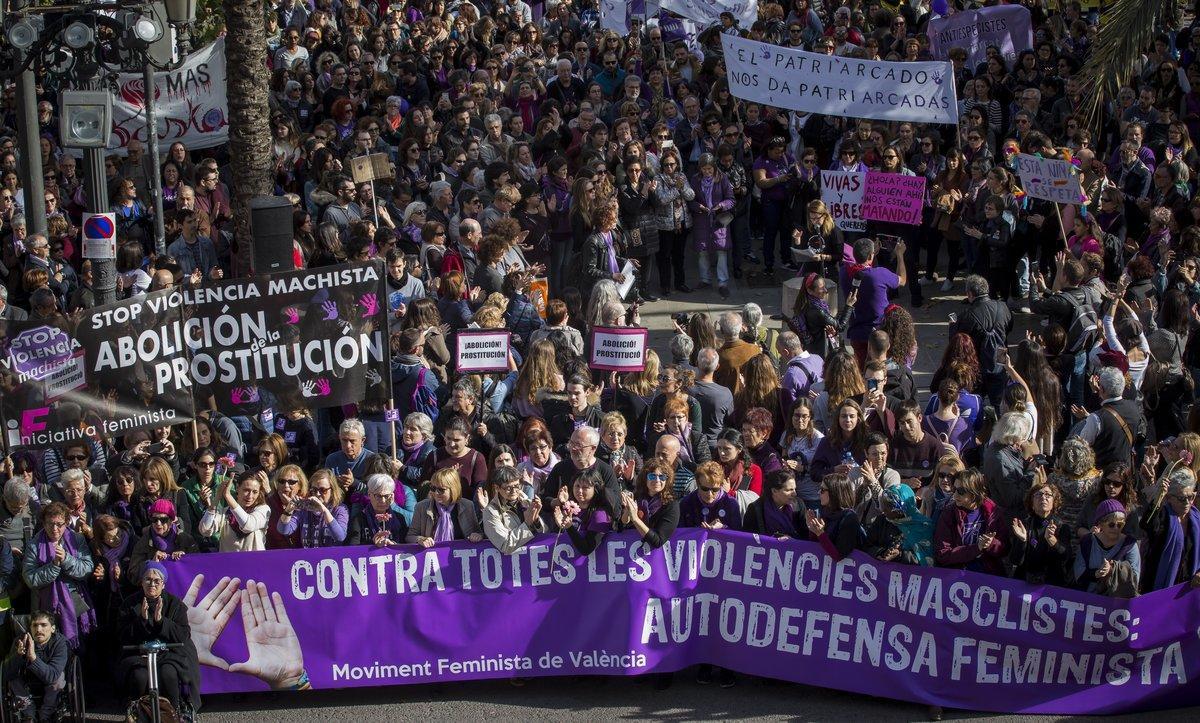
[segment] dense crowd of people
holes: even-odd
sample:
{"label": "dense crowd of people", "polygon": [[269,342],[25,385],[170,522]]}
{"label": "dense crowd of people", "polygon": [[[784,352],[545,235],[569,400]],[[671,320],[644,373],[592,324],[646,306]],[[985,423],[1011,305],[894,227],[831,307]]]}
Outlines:
{"label": "dense crowd of people", "polygon": [[[1194,506],[1200,461],[1200,415],[1192,403],[1200,358],[1200,205],[1194,196],[1200,163],[1200,72],[1188,27],[1172,15],[1094,126],[1077,76],[1095,41],[1097,13],[1068,1],[1057,16],[1031,4],[1036,42],[1007,59],[994,47],[977,67],[951,49],[961,122],[957,128],[788,112],[733,97],[719,50],[721,31],[810,51],[897,62],[930,59],[925,3],[759,1],[759,20],[741,29],[728,16],[690,45],[636,19],[629,35],[602,29],[594,2],[284,1],[267,13],[275,192],[292,200],[296,266],[310,268],[377,259],[386,264],[395,423],[375,408],[276,409],[273,420],[204,409],[195,422],[6,456],[0,475],[0,583],[16,610],[44,611],[5,666],[52,689],[61,643],[119,658],[118,646],[158,635],[186,640],[186,605],[162,592],[166,561],[194,554],[345,545],[435,545],[462,539],[514,553],[541,532],[564,532],[586,556],[611,532],[630,529],[657,548],[680,526],[745,531],[818,543],[838,560],[857,550],[891,563],[957,568],[1125,598],[1200,579],[1200,515]],[[135,140],[106,164],[119,228],[120,298],[181,284],[202,286],[236,273],[226,150],[172,146],[158,169]],[[95,303],[92,269],[75,242],[84,196],[74,157],[58,150],[54,99],[39,103],[49,238],[25,229],[37,202],[21,195],[12,138],[0,140],[0,322],[40,319],[51,325]],[[648,349],[643,371],[605,375],[588,368],[591,328],[638,326],[641,306],[714,286],[722,298],[750,276],[802,279],[777,335],[756,304],[676,317],[668,358]],[[871,222],[866,232],[842,232],[821,198],[820,170],[872,170],[925,176],[928,194],[921,226]],[[1017,152],[1075,163],[1086,196],[1064,206],[1027,197],[1014,172]],[[508,373],[457,375],[452,354],[454,334],[469,327],[513,332]],[[966,296],[946,327],[916,329],[912,313],[938,285]],[[394,180],[355,184],[349,159],[381,152],[395,164]],[[917,345],[948,333],[944,356],[926,386],[914,380]],[[168,253],[155,256],[148,184],[162,177]],[[177,706],[190,666],[184,654],[168,659],[163,692]],[[135,694],[146,688],[145,669],[126,659],[117,681]],[[703,667],[698,680],[734,685],[732,671]]]}

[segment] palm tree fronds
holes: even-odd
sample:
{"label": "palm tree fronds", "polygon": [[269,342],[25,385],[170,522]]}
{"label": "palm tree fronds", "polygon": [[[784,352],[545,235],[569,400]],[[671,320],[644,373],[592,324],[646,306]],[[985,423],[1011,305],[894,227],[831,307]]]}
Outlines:
{"label": "palm tree fronds", "polygon": [[1096,39],[1078,76],[1083,86],[1084,112],[1089,126],[1098,127],[1104,102],[1114,97],[1119,89],[1131,76],[1143,52],[1151,46],[1154,35],[1158,32],[1159,22],[1173,0],[1117,0],[1102,17]]}

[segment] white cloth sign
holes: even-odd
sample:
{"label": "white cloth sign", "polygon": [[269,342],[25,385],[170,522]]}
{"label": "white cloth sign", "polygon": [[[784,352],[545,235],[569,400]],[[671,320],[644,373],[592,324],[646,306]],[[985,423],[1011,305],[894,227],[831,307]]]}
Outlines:
{"label": "white cloth sign", "polygon": [[721,13],[730,11],[741,29],[749,29],[758,17],[758,0],[688,0],[662,0],[661,5],[662,9],[694,21],[703,28],[719,23]]}
{"label": "white cloth sign", "polygon": [[511,339],[510,331],[484,330],[477,331],[463,330],[456,333],[456,370],[460,373],[475,373],[507,371]]}
{"label": "white cloth sign", "polygon": [[721,38],[730,89],[735,97],[779,108],[847,117],[943,124],[957,123],[958,112],[951,66],[949,62],[896,62],[872,61],[806,52],[723,34]]}
{"label": "white cloth sign", "polygon": [[589,364],[591,369],[607,371],[641,371],[644,367],[648,330],[643,328],[611,327],[593,327],[590,340],[591,354]]}
{"label": "white cloth sign", "polygon": [[1017,173],[1021,181],[1021,186],[1029,197],[1068,204],[1080,204],[1083,195],[1080,184],[1078,169],[1068,161],[1047,159],[1027,154],[1017,154]]}
{"label": "white cloth sign", "polygon": [[856,232],[866,232],[866,226],[862,208],[867,174],[859,172],[837,171],[821,171],[822,201],[829,211],[837,227],[843,231]]}
{"label": "white cloth sign", "polygon": [[600,7],[600,27],[605,30],[610,30],[623,35],[629,31],[627,11],[628,3],[615,0],[602,0]]}
{"label": "white cloth sign", "polygon": [[[226,65],[223,38],[190,55],[180,67],[171,71],[155,73],[154,96],[160,149],[164,154],[175,141],[183,142],[191,151],[224,144],[228,139],[228,109],[226,93]],[[108,149],[122,154],[131,139],[136,138],[144,143],[147,139],[144,80],[142,74],[121,74],[118,78],[118,86],[113,105],[113,135]]]}

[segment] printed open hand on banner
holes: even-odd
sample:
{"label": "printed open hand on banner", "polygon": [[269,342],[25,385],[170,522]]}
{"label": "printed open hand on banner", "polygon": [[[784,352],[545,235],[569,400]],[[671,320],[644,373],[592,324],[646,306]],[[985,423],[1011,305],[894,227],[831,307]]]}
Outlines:
{"label": "printed open hand on banner", "polygon": [[223,631],[234,610],[241,599],[238,587],[240,583],[240,578],[223,577],[197,604],[197,599],[204,580],[204,574],[199,574],[193,580],[183,600],[187,610],[187,616],[193,643],[197,651],[199,663],[226,670],[230,667],[227,662],[212,652],[212,648]]}
{"label": "printed open hand on banner", "polygon": [[325,314],[324,320],[329,321],[338,319],[338,308],[336,302],[329,300],[322,303],[322,309]]}
{"label": "printed open hand on banner", "polygon": [[294,307],[289,307],[284,310],[285,317],[288,324],[297,324],[299,321],[299,311]]}
{"label": "printed open hand on banner", "polygon": [[363,308],[362,317],[370,317],[376,315],[379,310],[379,304],[376,294],[371,293],[367,293],[360,298],[359,303]]}
{"label": "printed open hand on banner", "polygon": [[305,397],[312,397],[317,396],[315,389],[315,382],[312,380],[307,380],[302,383],[301,388],[302,395]]}
{"label": "printed open hand on banner", "polygon": [[368,368],[364,374],[365,380],[370,387],[378,384],[382,381],[382,377],[375,369]]}
{"label": "printed open hand on banner", "polygon": [[279,592],[269,593],[264,583],[247,580],[246,589],[241,592],[241,612],[249,656],[246,662],[229,665],[229,672],[241,672],[253,675],[269,685],[273,690],[299,686],[304,674],[303,652]]}
{"label": "printed open hand on banner", "polygon": [[[213,589],[196,602],[205,577],[201,574],[194,578],[183,600],[188,609],[188,619],[193,643],[197,650],[199,663],[235,673],[246,673],[257,677],[273,689],[298,688],[304,679],[303,652],[279,592],[269,593],[264,583],[248,579],[245,590],[239,590],[240,578],[223,577]],[[248,655],[246,662],[231,664],[213,653],[212,648],[240,603]]]}
{"label": "printed open hand on banner", "polygon": [[316,380],[316,389],[319,396],[328,396],[331,392],[331,386],[329,380],[323,377]]}

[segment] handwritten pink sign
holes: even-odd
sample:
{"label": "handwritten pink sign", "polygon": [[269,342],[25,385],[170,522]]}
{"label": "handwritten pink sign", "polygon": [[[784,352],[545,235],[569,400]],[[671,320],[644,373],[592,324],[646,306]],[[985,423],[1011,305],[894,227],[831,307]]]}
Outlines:
{"label": "handwritten pink sign", "polygon": [[863,218],[868,220],[916,225],[921,224],[926,182],[925,176],[915,176],[869,171],[867,175],[867,180],[863,196],[862,211]]}

